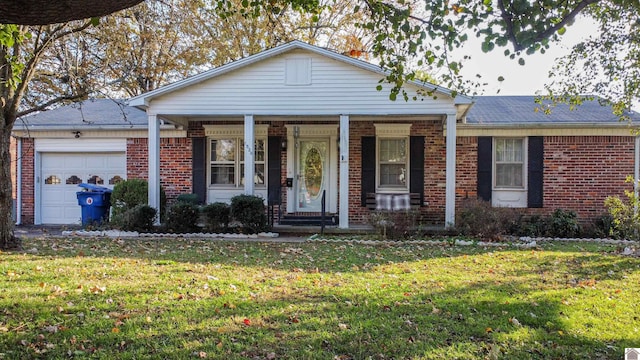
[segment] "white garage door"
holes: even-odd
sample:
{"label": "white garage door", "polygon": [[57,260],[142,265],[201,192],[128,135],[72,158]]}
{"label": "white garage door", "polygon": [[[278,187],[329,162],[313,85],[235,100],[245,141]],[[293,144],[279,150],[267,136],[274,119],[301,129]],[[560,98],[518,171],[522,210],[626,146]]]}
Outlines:
{"label": "white garage door", "polygon": [[80,224],[81,216],[81,209],[77,201],[76,192],[83,190],[77,184],[84,183],[94,184],[112,188],[118,181],[126,178],[126,158],[124,153],[115,152],[113,153],[41,153],[41,173],[40,180],[41,188],[40,215],[42,224]]}

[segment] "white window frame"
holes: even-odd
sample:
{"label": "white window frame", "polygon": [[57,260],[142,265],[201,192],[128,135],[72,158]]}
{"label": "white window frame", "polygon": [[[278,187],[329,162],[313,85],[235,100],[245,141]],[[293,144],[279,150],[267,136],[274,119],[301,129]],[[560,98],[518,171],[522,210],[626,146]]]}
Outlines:
{"label": "white window frame", "polygon": [[[376,131],[376,192],[399,193],[408,193],[410,181],[409,177],[410,169],[410,149],[409,145],[410,141],[410,134],[411,124],[402,124],[388,123],[386,124],[374,124]],[[404,186],[391,186],[381,185],[381,176],[380,172],[381,168],[380,153],[381,148],[380,143],[385,140],[405,140],[405,173]]]}
{"label": "white window frame", "polygon": [[[498,207],[526,208],[528,200],[527,198],[528,190],[528,137],[494,137],[492,144],[492,205]],[[497,186],[496,166],[497,162],[497,142],[501,140],[506,140],[509,139],[513,139],[522,140],[522,149],[523,153],[522,166],[522,186],[515,187],[509,186]]]}
{"label": "white window frame", "polygon": [[[208,168],[207,175],[209,187],[220,188],[243,188],[242,175],[245,161],[242,159],[244,151],[243,145],[244,141],[244,137],[212,137],[208,139]],[[212,143],[221,140],[231,140],[235,141],[235,147],[234,162],[215,162],[211,159]],[[234,184],[212,184],[212,167],[216,164],[222,165],[227,164],[233,164],[234,170]],[[264,141],[264,160],[258,161],[254,161],[254,169],[256,165],[263,165],[264,169],[263,173],[264,178],[262,183],[254,183],[256,188],[262,188],[266,187],[267,171],[267,163],[266,159],[267,155],[267,138],[258,137],[254,139],[256,142],[260,141]]]}
{"label": "white window frame", "polygon": [[[528,150],[527,137],[494,137],[492,147],[492,167],[493,189],[504,190],[527,190],[527,180]],[[497,185],[497,142],[506,140],[522,140],[522,185],[520,186],[501,186]],[[506,164],[515,164],[515,162],[503,162]]]}
{"label": "white window frame", "polygon": [[[207,142],[207,180],[208,188],[213,189],[232,189],[237,190],[243,188],[242,177],[242,173],[244,169],[244,160],[242,160],[244,153],[244,149],[242,145],[244,142],[244,129],[243,125],[204,125]],[[211,158],[212,142],[218,140],[235,140],[235,151],[233,164],[234,168],[234,184],[212,184],[212,167],[214,163]],[[254,167],[260,164],[264,166],[264,178],[262,184],[254,183],[255,189],[266,189],[268,176],[267,152],[268,150],[268,138],[267,133],[268,129],[268,125],[255,125],[255,142],[260,141],[264,141],[264,160],[260,161],[254,161]]]}

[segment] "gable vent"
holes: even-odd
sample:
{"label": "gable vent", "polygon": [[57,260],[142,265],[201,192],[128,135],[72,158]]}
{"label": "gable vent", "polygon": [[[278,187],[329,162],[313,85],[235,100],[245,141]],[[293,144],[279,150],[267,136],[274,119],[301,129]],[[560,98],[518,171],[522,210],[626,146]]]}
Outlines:
{"label": "gable vent", "polygon": [[311,58],[306,57],[304,58],[297,57],[295,58],[290,58],[286,59],[285,66],[285,85],[292,86],[298,86],[311,85]]}

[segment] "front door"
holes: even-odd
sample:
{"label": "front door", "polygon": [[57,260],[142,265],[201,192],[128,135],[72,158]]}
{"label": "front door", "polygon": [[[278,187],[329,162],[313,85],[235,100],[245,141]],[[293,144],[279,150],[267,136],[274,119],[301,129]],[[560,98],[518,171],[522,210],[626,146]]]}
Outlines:
{"label": "front door", "polygon": [[326,200],[328,206],[329,196],[328,177],[329,168],[328,163],[329,143],[329,139],[300,139],[299,143],[297,157],[297,171],[295,188],[296,200],[296,211],[301,212],[321,212],[322,200],[323,191],[326,191]]}

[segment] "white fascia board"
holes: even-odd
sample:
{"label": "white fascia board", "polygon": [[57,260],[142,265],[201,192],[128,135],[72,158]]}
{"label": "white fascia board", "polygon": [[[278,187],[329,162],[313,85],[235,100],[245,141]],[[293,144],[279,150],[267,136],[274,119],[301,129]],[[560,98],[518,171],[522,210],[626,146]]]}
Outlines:
{"label": "white fascia board", "polygon": [[[295,49],[302,49],[369,71],[385,76],[389,73],[377,65],[361,60],[342,55],[329,50],[318,47],[296,40],[285,44],[247,57],[201,73],[137,96],[130,98],[127,102],[128,106],[133,106],[144,109],[149,106],[150,100],[154,98],[210,79],[249,65],[289,51]],[[452,97],[452,91],[448,89],[432,84],[418,81],[409,81],[408,83],[418,87]],[[455,104],[468,104],[473,102],[473,98],[458,94],[455,98]]]}

